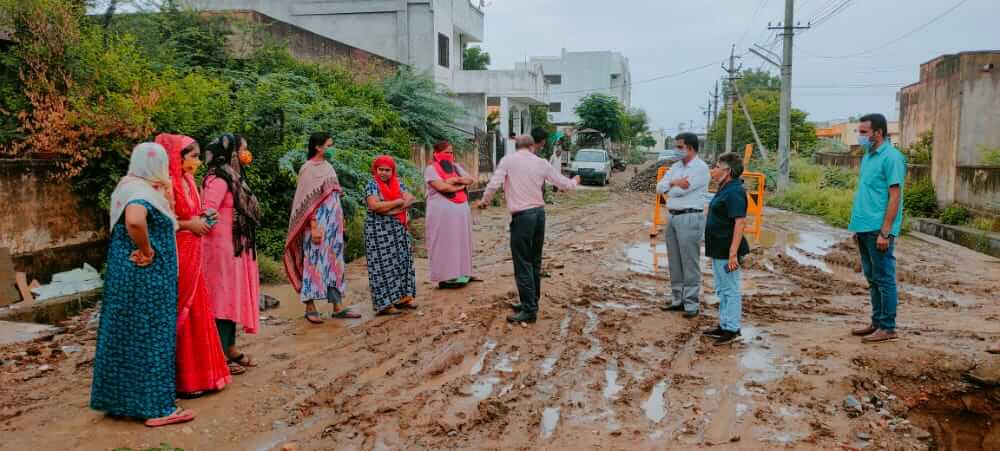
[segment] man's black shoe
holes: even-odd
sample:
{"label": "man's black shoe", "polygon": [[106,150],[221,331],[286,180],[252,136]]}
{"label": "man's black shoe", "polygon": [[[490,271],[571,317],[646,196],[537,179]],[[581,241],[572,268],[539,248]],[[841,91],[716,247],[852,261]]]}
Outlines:
{"label": "man's black shoe", "polygon": [[684,307],[683,304],[679,304],[675,305],[662,305],[660,306],[661,310],[666,311],[684,311]]}
{"label": "man's black shoe", "polygon": [[683,315],[684,319],[685,318],[691,319],[696,317],[700,314],[699,313],[698,311],[685,311]]}
{"label": "man's black shoe", "polygon": [[520,322],[529,323],[534,323],[536,320],[536,313],[522,311],[518,313],[507,318],[507,321],[511,323],[522,323]]}
{"label": "man's black shoe", "polygon": [[717,338],[721,336],[725,333],[725,330],[718,326],[716,328],[711,330],[705,331],[704,330],[703,335],[710,337]]}
{"label": "man's black shoe", "polygon": [[741,335],[738,331],[736,332],[726,331],[724,330],[722,335],[717,338],[714,343],[715,346],[719,346],[729,344],[735,341],[741,337]]}

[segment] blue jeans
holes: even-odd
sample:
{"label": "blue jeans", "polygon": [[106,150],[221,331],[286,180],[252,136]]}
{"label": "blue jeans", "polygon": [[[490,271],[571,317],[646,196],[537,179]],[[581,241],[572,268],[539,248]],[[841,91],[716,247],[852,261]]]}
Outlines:
{"label": "blue jeans", "polygon": [[740,286],[741,272],[740,268],[731,272],[727,272],[728,259],[712,259],[712,265],[716,295],[720,298],[719,310],[720,326],[724,331],[737,332],[741,329],[742,299]]}
{"label": "blue jeans", "polygon": [[895,238],[890,238],[889,248],[884,252],[878,250],[876,245],[879,233],[875,232],[856,233],[856,237],[864,274],[869,284],[872,309],[872,326],[885,331],[895,331],[896,326],[895,322],[898,300],[896,274],[896,261],[894,254]]}

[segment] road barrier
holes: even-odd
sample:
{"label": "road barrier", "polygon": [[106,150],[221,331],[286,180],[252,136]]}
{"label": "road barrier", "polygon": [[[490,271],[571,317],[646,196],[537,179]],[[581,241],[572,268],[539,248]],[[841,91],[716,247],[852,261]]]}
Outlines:
{"label": "road barrier", "polygon": [[[741,176],[747,196],[747,218],[744,233],[759,242],[763,223],[764,205],[766,186],[766,176],[762,173],[745,171]],[[668,198],[667,193],[660,193],[654,188],[653,217],[650,232],[650,237],[657,237],[661,226],[666,226],[669,221],[669,214],[665,219],[662,211],[667,204]],[[669,173],[669,169],[665,166],[658,169],[656,180],[656,185]],[[749,162],[752,152],[753,146],[749,143],[744,150],[744,165]],[[716,191],[709,189],[712,193]]]}

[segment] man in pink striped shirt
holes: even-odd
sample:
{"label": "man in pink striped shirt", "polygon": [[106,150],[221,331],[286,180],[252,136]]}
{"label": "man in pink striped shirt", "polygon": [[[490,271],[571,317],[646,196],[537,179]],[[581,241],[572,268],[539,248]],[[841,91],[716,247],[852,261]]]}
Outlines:
{"label": "man in pink striped shirt", "polygon": [[563,190],[573,190],[579,183],[579,176],[570,179],[561,175],[545,160],[537,156],[533,151],[534,140],[529,136],[517,136],[516,141],[516,152],[503,158],[500,162],[487,186],[482,200],[477,204],[478,208],[487,208],[496,192],[502,185],[508,209],[511,213],[510,240],[516,283],[521,304],[511,305],[517,313],[507,318],[509,322],[519,322],[532,323],[536,321],[541,284],[541,268],[545,226],[543,184],[547,182]]}

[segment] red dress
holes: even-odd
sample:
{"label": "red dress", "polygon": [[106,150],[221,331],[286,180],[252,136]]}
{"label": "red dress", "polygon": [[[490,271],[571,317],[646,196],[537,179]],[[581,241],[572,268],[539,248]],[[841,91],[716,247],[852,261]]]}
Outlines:
{"label": "red dress", "polygon": [[[207,294],[202,268],[202,238],[189,231],[182,230],[177,232],[177,241],[179,268],[178,285],[178,311],[176,345],[176,391],[181,393],[220,390],[232,380],[220,342],[214,318]],[[179,220],[186,220],[201,214],[201,202],[194,179],[190,174],[182,174],[183,189],[175,190],[175,211]]]}

